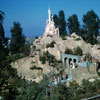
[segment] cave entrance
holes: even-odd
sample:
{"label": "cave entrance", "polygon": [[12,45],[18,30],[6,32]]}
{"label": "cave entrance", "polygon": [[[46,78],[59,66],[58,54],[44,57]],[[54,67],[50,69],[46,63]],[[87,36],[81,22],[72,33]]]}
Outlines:
{"label": "cave entrance", "polygon": [[72,65],[72,60],[73,59],[69,58],[69,65]]}
{"label": "cave entrance", "polygon": [[66,65],[67,64],[67,60],[68,60],[66,56],[64,61]]}

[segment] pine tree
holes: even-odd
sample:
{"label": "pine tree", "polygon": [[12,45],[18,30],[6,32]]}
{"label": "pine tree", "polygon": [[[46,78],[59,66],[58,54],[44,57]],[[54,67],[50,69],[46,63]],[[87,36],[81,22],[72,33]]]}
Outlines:
{"label": "pine tree", "polygon": [[22,53],[23,51],[23,49],[25,45],[25,38],[23,34],[22,35],[22,30],[21,26],[19,22],[15,22],[14,21],[13,26],[11,29],[11,42],[10,46],[11,54]]}
{"label": "pine tree", "polygon": [[8,55],[7,42],[7,38],[5,38],[5,34],[3,26],[4,15],[5,17],[4,11],[3,13],[0,9],[0,61],[1,61]]}
{"label": "pine tree", "polygon": [[5,13],[0,10],[0,41],[3,42],[4,42],[5,37],[4,34],[3,22],[5,14],[3,14]]}
{"label": "pine tree", "polygon": [[59,10],[59,26],[60,34],[63,38],[64,35],[65,37],[67,33],[66,30],[66,24],[64,12],[62,9],[60,12]]}
{"label": "pine tree", "polygon": [[74,31],[77,35],[78,33],[79,35],[80,29],[79,27],[80,27],[77,16],[78,15],[74,14],[68,18],[68,28],[71,35]]}
{"label": "pine tree", "polygon": [[58,22],[59,24],[58,20],[58,16],[55,14],[53,17],[55,26],[57,29],[58,26]]}
{"label": "pine tree", "polygon": [[88,42],[92,44],[95,44],[97,36],[98,36],[99,32],[99,19],[96,13],[92,10],[90,11],[89,11],[83,16],[83,20],[85,28],[85,29],[87,32]]}

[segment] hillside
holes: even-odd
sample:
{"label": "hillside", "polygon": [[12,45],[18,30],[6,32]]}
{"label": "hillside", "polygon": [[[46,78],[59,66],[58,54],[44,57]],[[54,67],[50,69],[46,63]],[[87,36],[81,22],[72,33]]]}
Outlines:
{"label": "hillside", "polygon": [[[60,37],[57,35],[51,36],[47,36],[37,37],[39,38],[34,40],[36,41],[34,41],[31,49],[30,56],[28,57],[23,58],[18,60],[14,63],[12,63],[12,67],[16,68],[19,76],[26,79],[27,80],[39,82],[43,77],[43,76],[48,74],[49,73],[53,72],[54,73],[59,73],[59,69],[58,71],[56,67],[55,69],[54,67],[49,65],[47,61],[46,64],[42,64],[40,60],[40,56],[43,55],[43,52],[47,51],[51,54],[55,56],[56,60],[61,60],[61,54],[64,53],[66,48],[74,49],[74,48],[78,46],[83,50],[83,54],[88,53],[90,53],[94,58],[99,59],[100,57],[100,45],[93,45],[95,46],[86,43],[80,36],[78,36],[74,33],[70,36],[66,36],[64,40]],[[83,71],[83,74],[84,72],[86,77],[89,73],[86,72],[88,71]],[[82,69],[80,75],[80,79],[83,79],[81,73],[82,73]],[[34,66],[36,67],[32,70],[31,71],[30,67],[34,67]],[[77,74],[77,70],[76,72],[73,74]],[[94,75],[90,75],[91,78]],[[52,46],[51,44],[52,42]]]}

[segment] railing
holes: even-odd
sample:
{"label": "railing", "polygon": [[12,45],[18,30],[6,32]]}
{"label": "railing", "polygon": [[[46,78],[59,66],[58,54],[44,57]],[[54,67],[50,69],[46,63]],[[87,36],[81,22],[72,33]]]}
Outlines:
{"label": "railing", "polygon": [[[89,98],[81,99],[82,100],[96,100],[96,99],[100,98],[100,95],[96,95],[98,96],[94,96]],[[99,99],[99,100],[100,100],[100,99]]]}

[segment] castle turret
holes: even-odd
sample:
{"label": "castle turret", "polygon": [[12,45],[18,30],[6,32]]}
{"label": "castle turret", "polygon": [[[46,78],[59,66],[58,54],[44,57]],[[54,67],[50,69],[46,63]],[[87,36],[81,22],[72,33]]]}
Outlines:
{"label": "castle turret", "polygon": [[49,21],[49,25],[51,21],[51,11],[49,7],[48,13]]}
{"label": "castle turret", "polygon": [[59,28],[56,28],[54,24],[53,17],[52,15],[51,17],[51,11],[49,7],[48,14],[48,19],[46,23],[46,26],[45,30],[44,35],[59,35]]}

